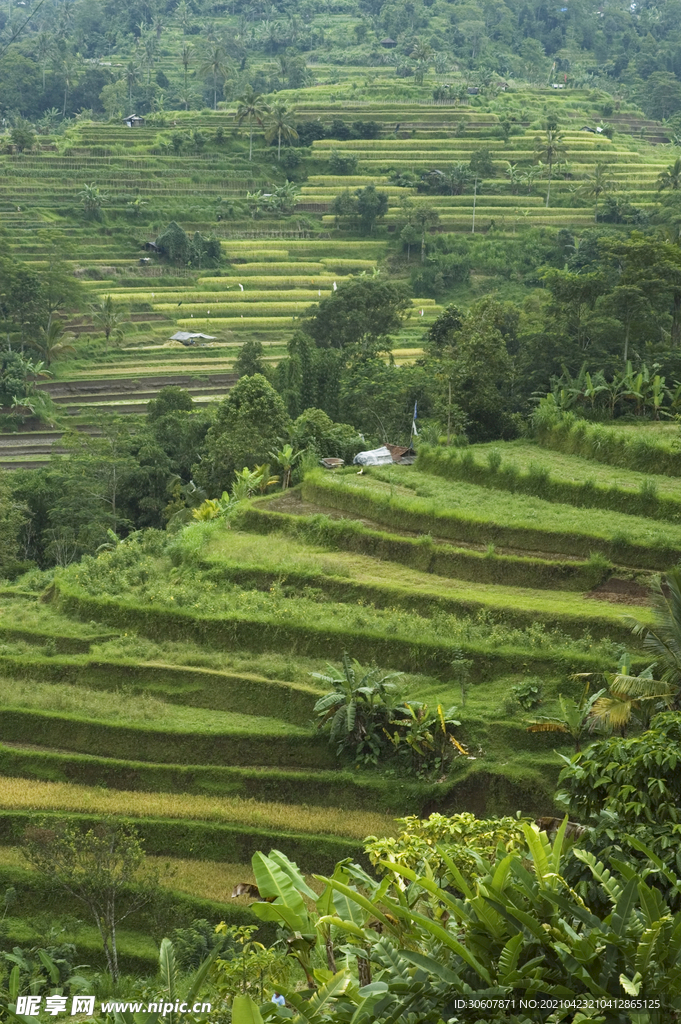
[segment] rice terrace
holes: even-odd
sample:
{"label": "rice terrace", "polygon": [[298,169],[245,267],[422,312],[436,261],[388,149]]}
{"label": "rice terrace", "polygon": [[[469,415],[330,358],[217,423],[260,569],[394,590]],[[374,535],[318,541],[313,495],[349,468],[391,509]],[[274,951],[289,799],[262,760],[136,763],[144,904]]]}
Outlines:
{"label": "rice terrace", "polygon": [[0,1022],[69,1017],[109,1024],[670,1024],[681,1019],[681,32],[677,0],[542,3],[508,0],[6,0],[0,21]]}

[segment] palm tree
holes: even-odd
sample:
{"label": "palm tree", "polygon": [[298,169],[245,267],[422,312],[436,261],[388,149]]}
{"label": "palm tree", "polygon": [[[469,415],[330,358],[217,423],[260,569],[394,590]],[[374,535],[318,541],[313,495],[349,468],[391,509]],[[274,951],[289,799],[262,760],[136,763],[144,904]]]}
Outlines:
{"label": "palm tree", "polygon": [[656,578],[651,589],[652,605],[656,624],[651,627],[631,617],[625,619],[636,636],[643,639],[643,648],[655,656],[658,677],[672,693],[673,706],[678,707],[681,688],[681,569],[675,568],[666,573],[664,579],[664,588],[661,578]]}
{"label": "palm tree", "polygon": [[250,140],[249,147],[249,161],[252,160],[252,152],[253,124],[262,125],[264,117],[269,113],[269,107],[265,102],[261,94],[254,91],[251,86],[237,99],[237,119],[239,124],[242,124],[244,120],[248,120]]}
{"label": "palm tree", "polygon": [[658,190],[671,189],[675,191],[681,189],[681,157],[678,157],[673,164],[663,171],[658,176]]}
{"label": "palm tree", "polygon": [[597,222],[598,208],[599,199],[601,195],[614,191],[620,186],[615,179],[609,177],[610,171],[608,166],[598,162],[595,166],[593,173],[587,173],[584,177],[583,181],[576,191],[581,196],[588,198],[593,198],[595,202],[594,215],[595,222]]}
{"label": "palm tree", "polygon": [[287,144],[299,139],[293,120],[294,112],[292,108],[287,107],[285,103],[277,103],[271,108],[268,118],[268,126],[265,137],[267,142],[271,143],[276,136],[278,141],[277,158],[279,162],[280,157],[282,137]]}
{"label": "palm tree", "polygon": [[181,61],[184,68],[184,97],[185,109],[188,109],[188,88],[187,84],[188,72],[188,68],[191,63],[194,56],[194,49],[190,44],[184,43],[181,52]]}
{"label": "palm tree", "polygon": [[62,77],[64,81],[64,99],[63,104],[62,117],[65,117],[68,93],[71,88],[75,83],[79,67],[79,61],[72,55],[67,53],[58,60],[56,69]]}
{"label": "palm tree", "polygon": [[603,676],[609,690],[594,702],[590,716],[590,728],[609,733],[618,731],[623,735],[635,716],[644,728],[648,728],[652,717],[657,711],[669,709],[674,694],[669,690],[668,684],[653,678],[654,665],[649,666],[638,675],[632,676],[629,672],[629,664],[623,663],[617,673],[607,673]]}
{"label": "palm tree", "polygon": [[138,84],[141,67],[136,60],[131,59],[127,64],[123,73],[123,77],[128,87],[129,113],[132,113],[132,91],[134,86]]}
{"label": "palm tree", "polygon": [[602,688],[587,700],[585,691],[579,703],[571,698],[565,698],[559,694],[559,703],[560,711],[553,716],[541,717],[532,722],[527,728],[527,732],[559,732],[570,736],[575,744],[575,750],[579,752],[581,739],[588,728],[593,708],[598,699],[606,692]]}
{"label": "palm tree", "polygon": [[45,30],[41,30],[36,37],[36,55],[42,71],[42,90],[45,91],[45,85],[46,69],[52,58],[54,53],[54,40],[51,34]]}
{"label": "palm tree", "polygon": [[123,328],[128,322],[125,318],[125,314],[114,306],[112,295],[108,295],[103,299],[91,306],[91,312],[94,325],[105,334],[105,347],[107,351],[112,334],[119,343],[123,336]]}
{"label": "palm tree", "polygon": [[426,241],[426,233],[429,227],[435,226],[439,220],[439,212],[424,203],[418,206],[415,210],[413,216],[415,224],[421,231],[421,262],[425,263]]}
{"label": "palm tree", "polygon": [[565,155],[566,151],[563,134],[554,122],[548,121],[545,124],[544,134],[535,137],[535,159],[539,160],[548,165],[548,184],[546,202],[546,207],[549,207],[551,179],[553,164],[559,159]]}
{"label": "palm tree", "polygon": [[212,74],[213,79],[214,99],[214,110],[217,110],[217,86],[218,78],[224,79],[230,71],[230,65],[225,48],[221,43],[215,42],[211,44],[207,54],[201,63],[199,70],[200,75]]}
{"label": "palm tree", "polygon": [[180,0],[180,2],[175,10],[175,16],[178,20],[182,28],[183,33],[183,37],[186,36],[187,31],[191,25],[191,10],[185,0]]}
{"label": "palm tree", "polygon": [[75,353],[75,348],[70,342],[74,338],[73,334],[64,334],[64,325],[62,321],[49,316],[46,327],[39,327],[38,336],[29,343],[39,354],[45,365],[49,367],[52,362],[62,356]]}

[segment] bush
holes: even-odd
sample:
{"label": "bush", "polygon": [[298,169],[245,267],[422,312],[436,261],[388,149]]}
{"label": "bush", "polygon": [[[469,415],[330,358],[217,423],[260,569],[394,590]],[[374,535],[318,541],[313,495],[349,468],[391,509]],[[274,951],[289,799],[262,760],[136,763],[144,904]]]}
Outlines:
{"label": "bush", "polygon": [[333,175],[351,175],[357,173],[358,163],[358,157],[352,154],[344,155],[336,149],[332,149],[329,159],[329,173]]}

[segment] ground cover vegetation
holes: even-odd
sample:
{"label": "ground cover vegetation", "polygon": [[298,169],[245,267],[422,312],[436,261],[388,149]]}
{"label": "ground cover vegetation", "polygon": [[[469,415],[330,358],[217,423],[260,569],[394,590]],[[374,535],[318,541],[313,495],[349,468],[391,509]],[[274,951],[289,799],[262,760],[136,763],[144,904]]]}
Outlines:
{"label": "ground cover vegetation", "polygon": [[[33,0],[0,10],[0,837],[0,1003],[21,1015],[19,996],[209,1000],[223,1024],[265,1021],[531,1021],[527,1010],[461,1011],[457,996],[657,998],[636,1020],[665,1024],[678,1014],[678,812],[679,432],[681,114],[676,7],[542,7],[309,1],[292,5]],[[351,469],[355,453],[387,443],[414,448],[415,463]],[[634,1009],[604,1004],[585,1019],[622,1024]],[[585,1020],[572,1005],[541,1019]],[[321,470],[320,458],[344,460],[344,470]]]}

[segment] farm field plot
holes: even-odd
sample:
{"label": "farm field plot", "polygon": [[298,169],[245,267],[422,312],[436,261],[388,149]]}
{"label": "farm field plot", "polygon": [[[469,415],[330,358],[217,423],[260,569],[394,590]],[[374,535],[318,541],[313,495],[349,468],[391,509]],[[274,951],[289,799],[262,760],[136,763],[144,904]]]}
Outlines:
{"label": "farm field plot", "polygon": [[[432,531],[435,536],[473,541],[488,537],[503,545],[520,547],[530,550],[588,556],[591,550],[606,554],[621,546],[625,562],[644,568],[663,568],[669,552],[681,549],[681,527],[671,524],[659,524],[639,516],[580,509],[525,495],[507,495],[472,484],[449,481],[403,467],[385,467],[359,478],[354,474],[330,478],[319,473],[304,484],[303,494],[310,497],[322,495],[327,504],[349,511],[370,507],[374,519],[387,524],[396,524],[403,512],[402,525],[417,524],[423,532]],[[367,505],[363,505],[363,495],[367,495]]]}
{"label": "farm field plot", "polygon": [[[488,458],[490,452],[499,452],[503,457],[504,463],[518,468],[523,473],[534,467],[546,470],[563,481],[582,484],[586,481],[594,481],[596,473],[599,487],[620,489],[629,492],[639,491],[646,481],[653,482],[659,493],[681,502],[681,481],[655,472],[655,464],[651,465],[648,473],[602,465],[596,466],[578,456],[547,450],[536,444],[523,441],[513,441],[500,444],[493,442],[471,446],[471,450],[475,459],[483,464]],[[656,442],[660,443],[666,435],[675,440],[679,428],[671,427],[666,431],[655,429],[646,433],[654,433]],[[627,428],[618,426],[618,430]]]}
{"label": "farm field plot", "polygon": [[[385,606],[401,604],[419,611],[430,606],[461,615],[478,610],[529,623],[542,621],[565,627],[574,626],[615,633],[620,622],[619,611],[607,602],[560,590],[533,589],[529,586],[500,586],[450,577],[438,579],[438,568],[442,573],[446,567],[436,562],[428,573],[389,562],[389,551],[378,559],[356,553],[335,551],[320,538],[320,549],[275,532],[263,537],[230,532],[229,537],[213,534],[202,552],[202,558],[235,582],[250,582],[264,589],[273,583],[281,587],[301,587],[320,588],[324,593],[349,600],[356,595],[366,601]],[[529,559],[526,565],[513,563],[517,576],[529,575],[533,567]],[[474,564],[470,575],[484,576],[484,568]],[[643,619],[647,618],[647,609],[643,606],[635,610]],[[350,544],[362,540],[360,536],[347,538]]]}

